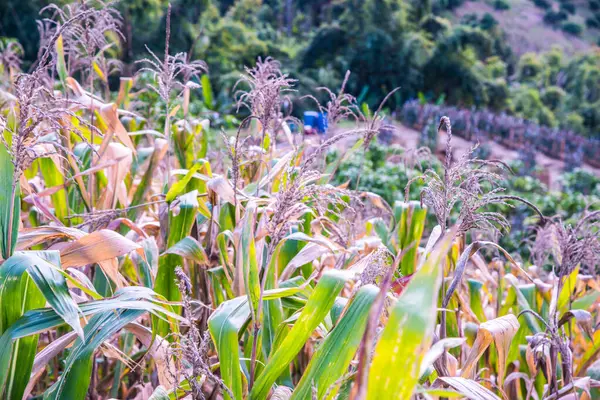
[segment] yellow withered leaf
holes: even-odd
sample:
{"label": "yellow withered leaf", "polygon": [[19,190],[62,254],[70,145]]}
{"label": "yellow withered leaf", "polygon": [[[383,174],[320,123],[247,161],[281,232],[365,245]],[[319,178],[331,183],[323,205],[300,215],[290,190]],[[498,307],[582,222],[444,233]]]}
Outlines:
{"label": "yellow withered leaf", "polygon": [[510,314],[482,323],[479,327],[475,341],[462,370],[461,376],[465,378],[470,378],[478,361],[490,344],[494,342],[498,352],[498,381],[501,386],[504,379],[506,368],[506,363],[511,342],[517,331],[520,325],[517,319],[514,315]]}

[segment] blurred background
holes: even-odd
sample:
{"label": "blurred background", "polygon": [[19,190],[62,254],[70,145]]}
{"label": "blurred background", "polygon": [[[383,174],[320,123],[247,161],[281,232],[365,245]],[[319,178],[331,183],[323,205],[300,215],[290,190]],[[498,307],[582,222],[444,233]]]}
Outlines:
{"label": "blurred background", "polygon": [[[207,62],[212,90],[219,99],[231,98],[231,89],[244,67],[253,65],[257,58],[270,56],[280,61],[285,72],[299,80],[298,94],[304,94],[317,86],[339,87],[346,70],[353,71],[347,88],[359,101],[374,108],[392,88],[401,87],[387,105],[396,111],[408,100],[501,112],[526,119],[547,127],[567,129],[589,138],[597,138],[600,130],[600,56],[598,50],[600,35],[600,0],[242,0],[172,0],[171,52],[184,51]],[[131,75],[136,67],[134,61],[147,55],[145,45],[160,55],[164,47],[167,0],[123,0],[115,5],[122,14],[124,39],[115,56],[124,63],[120,75]],[[38,11],[50,2],[43,0],[3,0],[0,6],[0,37],[17,39],[23,45],[25,65],[36,58],[39,42],[36,20],[46,16]],[[300,102],[299,114],[307,105]]]}

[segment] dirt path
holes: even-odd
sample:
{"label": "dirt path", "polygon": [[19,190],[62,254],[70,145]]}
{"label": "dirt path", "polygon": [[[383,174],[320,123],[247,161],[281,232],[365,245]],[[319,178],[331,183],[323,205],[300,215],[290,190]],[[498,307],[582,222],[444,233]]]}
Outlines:
{"label": "dirt path", "polygon": [[[564,169],[564,161],[551,158],[542,153],[538,152],[536,155],[536,165],[542,169],[542,176],[539,178],[552,190],[560,190],[560,176]],[[397,122],[397,129],[395,135],[394,143],[397,143],[408,149],[415,148],[418,146],[420,133]],[[500,144],[489,140],[486,144],[491,151],[490,159],[498,159],[507,162],[515,161],[519,159],[519,153]],[[455,135],[452,141],[453,152],[455,157],[463,154],[469,150],[473,145],[473,143]],[[600,169],[599,169],[586,164],[581,168],[600,177]]]}
{"label": "dirt path", "polygon": [[[536,166],[540,168],[541,172],[537,177],[552,190],[561,190],[560,176],[564,169],[564,162],[547,156],[539,151],[536,155]],[[390,143],[400,145],[406,149],[416,149],[419,145],[420,132],[410,128],[396,121],[394,124],[396,128]],[[506,162],[515,161],[519,159],[519,153],[491,140],[485,143],[491,152],[489,158],[496,159]],[[455,158],[460,156],[470,150],[474,143],[466,140],[454,134],[452,142],[453,154]],[[353,146],[357,138],[355,137],[349,137],[334,145],[338,150],[343,151]],[[584,164],[583,169],[600,177],[600,169]],[[308,141],[313,142],[316,146],[322,139],[322,137],[315,135],[307,136]],[[445,142],[443,138],[440,141]]]}

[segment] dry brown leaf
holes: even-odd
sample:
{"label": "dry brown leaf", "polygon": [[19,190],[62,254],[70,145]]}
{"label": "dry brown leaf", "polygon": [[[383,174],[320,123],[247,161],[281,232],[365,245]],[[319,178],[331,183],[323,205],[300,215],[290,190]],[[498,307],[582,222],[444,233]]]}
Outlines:
{"label": "dry brown leaf", "polygon": [[292,150],[280,158],[278,162],[274,165],[266,176],[262,178],[259,184],[259,188],[263,187],[270,182],[287,166],[288,166],[292,158],[296,153]]}
{"label": "dry brown leaf", "polygon": [[576,309],[565,312],[558,322],[559,327],[566,323],[574,318],[579,328],[587,335],[589,339],[593,341],[594,328],[591,313],[585,310],[577,309]]}
{"label": "dry brown leaf", "polygon": [[37,383],[39,379],[45,371],[46,365],[56,356],[65,349],[71,346],[72,342],[77,338],[77,333],[73,331],[74,332],[69,332],[48,344],[43,350],[36,354],[31,373],[30,379],[23,395],[23,399],[29,398],[29,395]]}
{"label": "dry brown leaf", "polygon": [[106,163],[112,160],[120,160],[114,165],[109,166],[106,170],[106,175],[108,182],[105,190],[98,201],[98,208],[106,210],[115,208],[118,200],[122,206],[129,206],[129,201],[127,194],[127,190],[125,184],[125,178],[129,172],[133,159],[133,154],[130,149],[118,143],[110,143],[98,163]]}
{"label": "dry brown leaf", "polygon": [[211,179],[207,182],[207,188],[223,200],[232,204],[236,203],[235,202],[235,197],[233,188],[229,182],[229,181],[222,177],[218,176]]}
{"label": "dry brown leaf", "polygon": [[61,259],[62,267],[66,268],[74,266],[81,266],[94,263],[97,263],[115,258],[141,248],[140,246],[114,231],[103,229],[82,237],[67,246],[61,250]]}
{"label": "dry brown leaf", "polygon": [[25,250],[40,243],[47,242],[61,238],[70,239],[78,239],[84,237],[86,233],[76,228],[60,226],[48,226],[50,225],[33,228],[27,228],[20,230],[17,242],[17,250]]}
{"label": "dry brown leaf", "polygon": [[136,336],[143,345],[148,348],[157,369],[158,380],[161,386],[168,390],[174,388],[174,383],[171,377],[173,371],[177,370],[173,360],[169,355],[169,342],[157,335],[153,337],[152,331],[148,329],[148,328],[136,323],[129,323],[125,328]]}
{"label": "dry brown leaf", "polygon": [[445,338],[438,341],[432,345],[425,355],[421,363],[420,369],[420,373],[421,377],[429,367],[443,354],[448,350],[462,345],[466,340],[465,338]]}
{"label": "dry brown leaf", "polygon": [[380,196],[374,193],[370,192],[363,192],[361,197],[366,197],[374,206],[391,214],[392,214],[392,210],[389,204]]}
{"label": "dry brown leaf", "polygon": [[117,289],[123,288],[127,282],[125,278],[121,274],[119,271],[118,259],[114,258],[102,261],[99,261],[98,264],[106,276],[116,284]]}
{"label": "dry brown leaf", "polygon": [[510,384],[514,382],[516,384],[521,378],[525,383],[527,392],[526,399],[528,399],[531,397],[535,400],[539,400],[537,393],[534,389],[534,383],[526,373],[520,372],[513,372],[507,376],[504,382],[504,392],[508,394],[510,393]]}
{"label": "dry brown leaf", "polygon": [[467,378],[471,377],[479,359],[492,342],[495,343],[498,354],[498,381],[501,386],[503,382],[506,368],[506,363],[511,342],[520,325],[517,319],[514,315],[510,314],[482,323],[479,327],[475,341],[469,354],[462,370],[461,376]]}
{"label": "dry brown leaf", "polygon": [[270,400],[286,400],[290,399],[292,395],[292,391],[291,389],[287,387],[282,385],[283,386],[279,386],[274,390]]}
{"label": "dry brown leaf", "polygon": [[335,252],[342,249],[339,245],[322,236],[318,236],[314,238],[305,238],[308,244],[299,251],[285,267],[281,274],[280,279],[282,281],[289,279],[295,270],[299,267],[312,261],[329,252]]}
{"label": "dry brown leaf", "polygon": [[460,377],[439,377],[439,379],[471,400],[499,400],[501,399],[491,391],[473,380]]}
{"label": "dry brown leaf", "polygon": [[110,104],[105,104],[100,107],[100,114],[104,120],[108,127],[110,133],[114,133],[119,140],[126,146],[135,154],[136,152],[135,146],[131,140],[127,131],[121,122],[118,115],[118,109],[116,103],[108,103]]}
{"label": "dry brown leaf", "polygon": [[[23,198],[24,201],[35,206],[38,210],[40,212],[47,218],[52,221],[59,226],[65,226],[50,210],[46,205],[44,201],[40,197],[40,196],[34,193],[32,193],[27,196]],[[63,185],[59,185],[59,190],[62,189]]]}

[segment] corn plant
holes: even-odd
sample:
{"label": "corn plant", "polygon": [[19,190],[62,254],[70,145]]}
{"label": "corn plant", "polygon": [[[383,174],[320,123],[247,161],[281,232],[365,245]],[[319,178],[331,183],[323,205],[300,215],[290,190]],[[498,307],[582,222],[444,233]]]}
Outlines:
{"label": "corn plant", "polygon": [[[529,262],[505,251],[494,239],[510,225],[502,214],[487,210],[488,205],[522,200],[497,187],[504,164],[465,157],[453,160],[450,118],[440,121],[448,136],[442,176],[431,169],[416,177],[424,182],[420,199],[399,199],[391,206],[376,194],[331,184],[336,165],[320,168],[331,146],[367,147],[384,126],[383,105],[370,117],[344,89],[326,91],[331,99],[324,106],[334,130],[320,142],[292,135],[284,104],[295,84],[270,57],[244,70],[236,88],[241,122],[234,132],[215,132],[208,121],[192,114],[190,106],[199,85],[207,83],[205,64],[182,54],[170,55],[168,28],[164,58],[152,54],[136,77],[121,79],[118,93],[107,91],[105,59],[98,56],[99,44],[118,46],[118,36],[109,34],[119,19],[109,4],[88,2],[58,10],[46,23],[45,48],[32,73],[18,72],[8,89],[13,99],[1,107],[0,186],[0,398],[109,399],[440,399],[445,398],[526,399],[594,398],[600,385],[597,360],[600,353],[600,334],[596,329],[600,283],[595,275],[584,275],[581,270],[591,271],[599,264],[598,212],[588,214],[572,228],[540,213]],[[140,111],[149,92],[159,93],[157,115],[146,119]],[[82,49],[73,38],[79,35],[103,35]],[[427,212],[433,214],[438,225],[427,226]],[[338,125],[348,119],[356,125],[346,130]]]}

